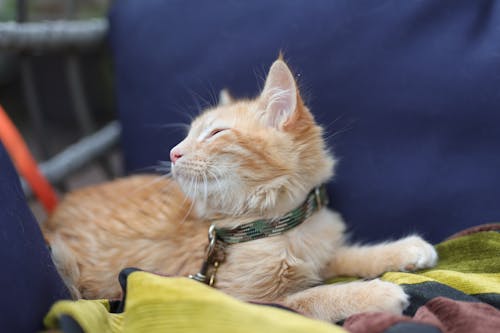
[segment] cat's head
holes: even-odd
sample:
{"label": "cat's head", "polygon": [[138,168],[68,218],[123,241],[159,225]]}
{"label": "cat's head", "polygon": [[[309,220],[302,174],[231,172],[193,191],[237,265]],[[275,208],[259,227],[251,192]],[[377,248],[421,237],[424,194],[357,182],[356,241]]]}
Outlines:
{"label": "cat's head", "polygon": [[256,99],[234,101],[206,110],[193,121],[187,137],[171,150],[172,173],[186,195],[194,201],[198,215],[207,218],[223,215],[228,216],[239,216],[244,215],[265,217],[269,218],[279,216],[300,205],[312,188],[330,179],[333,174],[334,159],[326,147],[322,135],[322,129],[315,121],[312,115],[304,104],[291,71],[283,60],[279,59],[273,63],[268,74],[264,89]]}

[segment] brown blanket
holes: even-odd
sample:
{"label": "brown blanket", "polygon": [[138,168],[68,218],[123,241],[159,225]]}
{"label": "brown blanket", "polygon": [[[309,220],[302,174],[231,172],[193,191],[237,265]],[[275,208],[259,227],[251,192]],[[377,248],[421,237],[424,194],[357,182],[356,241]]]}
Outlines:
{"label": "brown blanket", "polygon": [[451,333],[494,332],[500,332],[500,311],[489,305],[484,303],[480,303],[456,301],[442,297],[437,297],[418,309],[413,318],[406,316],[399,316],[383,313],[366,313],[353,316],[346,320],[344,324],[344,328],[353,333],[376,333],[387,332],[394,333],[419,332],[432,333],[436,332]]}

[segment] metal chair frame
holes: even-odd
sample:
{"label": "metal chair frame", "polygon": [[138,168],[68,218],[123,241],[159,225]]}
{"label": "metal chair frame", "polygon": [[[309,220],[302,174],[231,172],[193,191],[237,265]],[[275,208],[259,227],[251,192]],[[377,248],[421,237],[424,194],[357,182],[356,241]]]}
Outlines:
{"label": "metal chair frame", "polygon": [[[82,21],[70,20],[74,17],[75,9],[75,0],[65,1],[67,20],[40,22],[28,22],[27,7],[26,0],[17,0],[17,21],[0,23],[0,50],[16,51],[19,57],[23,89],[26,100],[29,117],[33,127],[35,137],[40,145],[41,155],[44,160],[40,165],[40,169],[50,182],[54,184],[62,184],[67,176],[90,162],[97,160],[108,177],[114,176],[106,155],[118,143],[121,130],[119,121],[113,121],[98,131],[96,125],[92,118],[84,90],[80,64],[77,51],[96,49],[103,46],[107,35],[108,24],[106,19],[94,19]],[[45,138],[47,134],[37,92],[31,58],[32,53],[48,53],[51,52],[65,52],[65,70],[73,106],[72,110],[83,138],[70,146],[55,156],[50,157],[48,146]],[[24,181],[23,188],[27,196],[32,193]]]}

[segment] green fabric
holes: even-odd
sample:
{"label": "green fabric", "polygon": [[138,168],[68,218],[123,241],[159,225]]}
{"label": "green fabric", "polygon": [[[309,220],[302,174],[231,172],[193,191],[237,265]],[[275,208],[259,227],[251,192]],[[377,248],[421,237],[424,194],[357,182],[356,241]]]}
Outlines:
{"label": "green fabric", "polygon": [[439,264],[432,270],[448,270],[457,271],[465,273],[500,273],[500,233],[493,231],[481,232],[443,242],[436,246],[439,256]]}
{"label": "green fabric", "polygon": [[439,282],[459,290],[467,294],[490,293],[500,293],[500,233],[496,232],[482,232],[443,242],[436,246],[439,258],[438,264],[433,268],[413,273],[391,272],[385,273],[382,277],[382,279],[400,284],[411,284],[429,281]]}
{"label": "green fabric", "polygon": [[385,273],[381,279],[402,285],[406,293],[411,296],[411,303],[404,314],[413,315],[417,309],[435,297],[442,296],[461,301],[484,302],[500,309],[500,233],[493,231],[480,232],[439,243],[436,247],[439,257],[438,264],[433,268],[412,273],[394,272]]}
{"label": "green fabric", "polygon": [[[58,328],[58,318],[65,314],[72,316],[86,332],[207,332],[339,332],[344,331],[340,327],[309,319],[288,311],[260,305],[244,303],[200,283],[183,278],[169,278],[138,271],[130,274],[127,280],[127,296],[124,313],[115,314],[110,313],[107,301],[63,301],[55,304],[45,319],[46,328]],[[411,297],[411,303],[405,314],[412,315],[417,308],[436,296],[444,296],[452,299],[487,303],[500,308],[500,232],[481,232],[444,242],[436,246],[440,260],[435,268],[413,273],[390,272],[383,275],[382,279],[403,285],[406,291]]]}

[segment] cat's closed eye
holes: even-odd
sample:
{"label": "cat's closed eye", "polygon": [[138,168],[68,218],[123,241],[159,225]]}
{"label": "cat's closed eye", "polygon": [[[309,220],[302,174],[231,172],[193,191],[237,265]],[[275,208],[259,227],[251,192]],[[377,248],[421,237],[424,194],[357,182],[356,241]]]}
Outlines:
{"label": "cat's closed eye", "polygon": [[214,129],[209,133],[208,138],[214,137],[216,135],[224,131],[228,130],[228,128],[217,128],[215,129]]}

